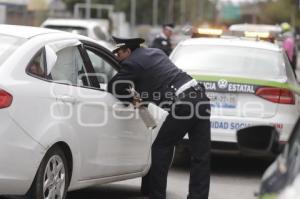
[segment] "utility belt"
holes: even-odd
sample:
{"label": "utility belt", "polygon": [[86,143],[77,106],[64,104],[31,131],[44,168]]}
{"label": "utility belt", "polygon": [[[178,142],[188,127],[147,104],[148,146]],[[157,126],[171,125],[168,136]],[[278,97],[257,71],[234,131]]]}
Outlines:
{"label": "utility belt", "polygon": [[199,83],[194,79],[191,80],[182,85],[178,88],[177,88],[172,85],[171,84],[171,88],[174,90],[175,98],[178,99],[182,99],[188,96],[194,98],[193,96],[197,95],[197,91],[199,94],[199,92],[204,94],[205,90],[204,86],[200,83]]}
{"label": "utility belt", "polygon": [[177,102],[182,101],[185,99],[190,98],[190,99],[194,98],[194,99],[200,96],[200,98],[203,98],[205,94],[205,88],[203,85],[203,84],[197,82],[197,81],[193,79],[185,83],[177,88],[173,85],[167,86],[171,89],[170,90],[166,92],[172,92],[172,97],[168,98],[168,97],[163,100],[163,101],[168,102],[161,108],[168,108],[173,105],[172,104]]}

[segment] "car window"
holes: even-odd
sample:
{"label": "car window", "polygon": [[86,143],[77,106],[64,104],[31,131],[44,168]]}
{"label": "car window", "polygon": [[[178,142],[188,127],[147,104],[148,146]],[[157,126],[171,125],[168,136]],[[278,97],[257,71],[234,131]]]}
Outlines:
{"label": "car window", "polygon": [[36,54],[30,62],[27,67],[27,72],[32,75],[35,76],[43,78],[45,78],[45,70],[46,72],[45,63],[45,58],[44,49],[42,49]]}
{"label": "car window", "polygon": [[96,52],[92,50],[88,49],[87,48],[87,52],[90,59],[95,72],[99,83],[102,84],[107,84],[112,78],[115,74],[116,72],[112,65]]}
{"label": "car window", "polygon": [[0,43],[0,68],[2,64],[2,63],[22,44],[27,40],[20,38],[12,36],[4,35],[0,34],[0,38],[1,42]]}
{"label": "car window", "polygon": [[178,47],[174,54],[172,55],[172,59],[175,64],[182,69],[188,72],[195,72],[208,74],[227,75],[235,76],[235,75],[253,78],[253,77],[262,78],[281,78],[285,76],[284,65],[283,59],[280,53],[273,51],[246,47],[203,45],[196,45],[184,46],[184,45]]}
{"label": "car window", "polygon": [[77,47],[67,47],[57,52],[57,60],[51,71],[47,72],[52,80],[58,82],[67,83],[71,85],[89,85],[89,83],[85,77],[85,73],[86,73],[83,60]]}
{"label": "car window", "polygon": [[103,31],[102,31],[100,27],[96,26],[93,28],[93,30],[95,34],[99,40],[107,40],[106,36]]}

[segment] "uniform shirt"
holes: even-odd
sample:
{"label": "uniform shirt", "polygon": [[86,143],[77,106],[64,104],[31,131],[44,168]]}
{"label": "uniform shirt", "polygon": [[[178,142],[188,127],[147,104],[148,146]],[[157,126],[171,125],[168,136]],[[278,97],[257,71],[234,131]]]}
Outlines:
{"label": "uniform shirt", "polygon": [[153,41],[151,45],[151,48],[157,48],[163,50],[168,57],[172,51],[172,46],[170,40],[162,33],[156,37]]}
{"label": "uniform shirt", "polygon": [[[178,88],[185,83],[192,79],[191,77],[181,70],[175,66],[167,56],[161,50],[152,48],[136,48],[128,58],[121,63],[122,66],[119,72],[112,78],[108,84],[108,91],[115,95],[117,94],[119,99],[123,101],[131,101],[133,98],[128,97],[128,93],[126,90],[128,87],[128,83],[116,83],[119,81],[130,80],[134,85],[135,89],[140,95],[144,102],[152,102],[158,105],[162,101],[164,100],[164,96],[171,84]],[[127,97],[119,97],[122,95],[127,95]]]}

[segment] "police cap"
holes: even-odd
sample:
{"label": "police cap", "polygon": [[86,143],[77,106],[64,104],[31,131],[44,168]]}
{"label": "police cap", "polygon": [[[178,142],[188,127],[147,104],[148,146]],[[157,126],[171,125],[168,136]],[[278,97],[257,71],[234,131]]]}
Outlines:
{"label": "police cap", "polygon": [[113,36],[112,35],[112,39],[113,39],[115,43],[115,47],[117,47],[111,52],[116,53],[119,49],[124,48],[136,48],[140,46],[140,44],[145,42],[145,40],[141,38],[121,38]]}

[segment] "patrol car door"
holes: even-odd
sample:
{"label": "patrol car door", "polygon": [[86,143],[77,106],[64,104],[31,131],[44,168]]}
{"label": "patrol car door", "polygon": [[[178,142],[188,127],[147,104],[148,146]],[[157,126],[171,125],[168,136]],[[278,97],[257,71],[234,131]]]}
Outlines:
{"label": "patrol car door", "polygon": [[[91,127],[92,131],[98,134],[97,142],[99,146],[96,155],[98,167],[96,169],[99,173],[103,172],[103,168],[110,171],[115,175],[120,175],[128,173],[134,173],[143,171],[149,164],[150,152],[153,136],[151,131],[147,129],[138,114],[136,109],[131,106],[126,106],[111,94],[105,91],[108,82],[117,72],[120,66],[112,54],[107,50],[101,47],[86,43],[83,52],[86,61],[91,67],[88,71],[88,76],[91,81],[97,81],[100,85],[98,88],[92,85],[90,89],[85,90],[86,94],[81,97],[86,101],[90,101],[91,103],[98,102],[105,104],[106,110],[105,109],[107,119],[104,124],[103,128],[96,127]],[[82,115],[88,125],[93,123],[91,115],[101,115],[104,107],[101,108],[89,105],[84,107],[82,111]],[[159,112],[155,107],[151,106],[153,112]],[[160,116],[158,113],[156,115]]]}

